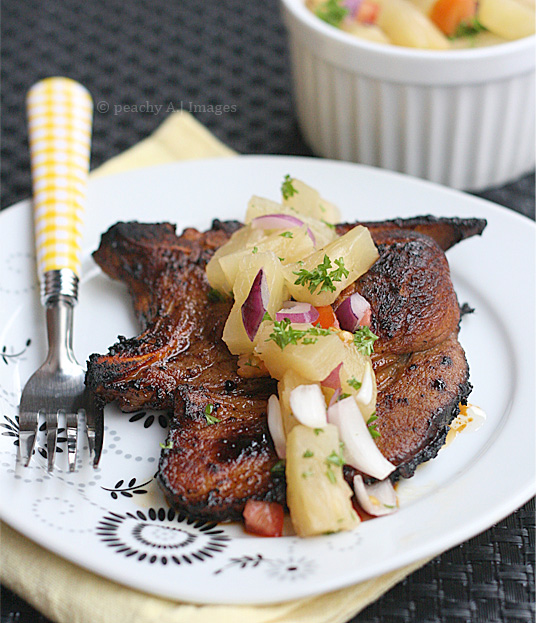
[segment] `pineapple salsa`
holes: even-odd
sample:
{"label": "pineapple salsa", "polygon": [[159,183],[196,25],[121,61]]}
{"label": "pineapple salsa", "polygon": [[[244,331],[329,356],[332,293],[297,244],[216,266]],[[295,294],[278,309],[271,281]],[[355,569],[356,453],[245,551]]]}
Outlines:
{"label": "pineapple salsa", "polygon": [[[342,291],[364,274],[378,258],[378,253],[367,227],[356,226],[342,236],[337,235],[335,225],[339,220],[339,210],[306,184],[287,175],[283,182],[281,203],[254,196],[249,200],[244,227],[235,232],[226,244],[217,250],[207,266],[207,276],[211,287],[221,295],[234,298],[234,302],[223,332],[223,338],[231,353],[239,356],[239,373],[243,376],[270,376],[278,380],[278,393],[268,400],[268,426],[280,462],[275,467],[285,471],[287,486],[287,502],[294,531],[302,537],[353,529],[361,522],[352,501],[367,513],[375,516],[393,512],[397,506],[396,495],[388,476],[396,468],[381,455],[373,439],[379,435],[375,426],[376,383],[370,356],[377,338],[370,330],[370,305],[357,292],[348,297],[334,310],[332,306]],[[244,513],[246,528],[256,534],[281,535],[283,513],[279,505],[249,500]],[[345,463],[378,481],[368,486],[360,475],[354,477],[353,490],[342,476]]]}

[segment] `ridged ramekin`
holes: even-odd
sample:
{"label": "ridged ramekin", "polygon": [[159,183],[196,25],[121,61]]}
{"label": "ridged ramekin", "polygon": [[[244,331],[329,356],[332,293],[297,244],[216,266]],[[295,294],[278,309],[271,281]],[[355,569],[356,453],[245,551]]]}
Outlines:
{"label": "ridged ramekin", "polygon": [[507,183],[532,170],[535,165],[535,36],[489,47],[446,51],[419,50],[378,44],[358,39],[321,21],[305,7],[304,0],[281,0],[289,38],[297,116],[305,139],[315,154],[328,158],[352,161],[402,172],[456,188],[468,190],[478,190]]}

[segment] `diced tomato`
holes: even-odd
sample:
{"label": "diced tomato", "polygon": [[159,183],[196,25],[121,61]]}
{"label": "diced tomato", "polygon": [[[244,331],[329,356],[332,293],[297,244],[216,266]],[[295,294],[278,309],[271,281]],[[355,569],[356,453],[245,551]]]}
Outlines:
{"label": "diced tomato", "polygon": [[279,503],[259,501],[251,499],[247,501],[243,514],[245,522],[245,530],[249,533],[261,536],[272,537],[278,537],[282,536],[284,517],[284,509]]}
{"label": "diced tomato", "polygon": [[370,326],[371,320],[371,308],[369,307],[359,322],[360,327],[361,326]]}
{"label": "diced tomato", "polygon": [[340,328],[338,320],[331,306],[327,305],[328,306],[321,306],[314,308],[319,312],[319,316],[318,320],[314,324],[315,326],[319,326],[324,329],[333,328]]}
{"label": "diced tomato", "polygon": [[359,8],[356,18],[358,22],[365,24],[375,24],[377,21],[380,7],[376,3],[369,0],[363,0]]}
{"label": "diced tomato", "polygon": [[461,23],[474,17],[476,13],[477,5],[476,0],[437,0],[433,6],[429,16],[431,20],[445,35],[450,36],[455,35],[457,30]]}

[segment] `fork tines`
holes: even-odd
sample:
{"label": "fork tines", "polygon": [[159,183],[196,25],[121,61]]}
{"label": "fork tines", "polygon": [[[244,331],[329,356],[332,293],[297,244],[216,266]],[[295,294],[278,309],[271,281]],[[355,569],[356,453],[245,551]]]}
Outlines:
{"label": "fork tines", "polygon": [[92,405],[88,409],[81,407],[76,411],[66,413],[61,408],[55,412],[39,410],[24,409],[22,403],[19,420],[19,443],[21,460],[24,466],[28,466],[34,452],[36,440],[39,429],[40,415],[44,418],[46,437],[47,459],[47,468],[49,472],[53,471],[57,447],[60,418],[65,417],[65,424],[68,464],[70,473],[75,470],[77,457],[79,430],[81,425],[85,424],[90,458],[93,458],[93,466],[97,467],[99,462],[103,443],[102,409],[95,405],[95,401],[91,398]]}

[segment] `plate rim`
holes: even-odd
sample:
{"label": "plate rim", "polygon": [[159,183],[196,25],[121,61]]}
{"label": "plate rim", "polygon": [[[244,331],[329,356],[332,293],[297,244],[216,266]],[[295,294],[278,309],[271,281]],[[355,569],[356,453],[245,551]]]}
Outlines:
{"label": "plate rim", "polygon": [[[499,214],[504,218],[512,219],[525,227],[528,222],[535,232],[536,226],[531,219],[508,208],[476,196],[403,174],[367,166],[344,162],[306,157],[286,156],[259,156],[240,156],[241,161],[257,162],[261,164],[266,161],[289,162],[302,161],[308,163],[317,163],[313,166],[336,166],[363,169],[381,177],[395,177],[405,183],[420,185],[430,188],[433,192],[438,191],[450,193],[455,197],[462,196],[464,201],[475,202]],[[200,161],[189,161],[168,163],[149,167],[137,170],[131,170],[103,177],[96,178],[90,181],[90,188],[96,184],[106,183],[121,184],[121,178],[127,179],[134,173],[146,175],[148,171],[164,171],[168,169],[173,170],[177,167],[183,168],[190,167],[202,167],[208,162],[215,166],[222,162],[227,166],[236,166],[236,160],[232,158],[211,158]],[[508,515],[536,494],[536,482],[528,482],[523,490],[518,490],[517,495],[510,500],[509,509],[504,513],[504,506],[499,510],[496,506],[496,512],[490,524],[489,515],[482,517],[478,528],[472,536],[487,528]],[[349,579],[344,583],[338,582],[335,578],[330,585],[320,591],[314,589],[309,592],[302,590],[297,597],[304,597],[326,592],[354,584],[355,580]],[[443,551],[472,537],[464,535],[460,538],[455,536],[455,543],[451,543],[452,537],[443,539],[442,544],[436,552]],[[27,199],[18,202],[0,212],[0,222],[8,212],[12,213],[18,208],[27,207],[31,200]],[[406,562],[402,562],[402,566],[431,553],[416,556],[412,550],[406,554]],[[391,568],[375,572],[371,577],[401,567],[400,561]],[[0,517],[18,531],[18,527],[6,519],[0,505]],[[244,601],[239,603],[274,603],[273,597],[265,601]],[[106,574],[105,577],[124,583],[124,581]],[[204,600],[200,603],[223,603],[220,601],[208,601]],[[295,595],[283,599],[287,600],[296,599]],[[100,575],[99,571],[90,569]],[[62,553],[56,552],[61,556],[65,557]],[[138,586],[140,590],[148,590]],[[55,550],[46,545],[47,549]],[[126,585],[133,587],[132,583]],[[87,565],[81,565],[88,569]],[[425,545],[420,548],[426,549]],[[185,597],[175,597],[181,599]],[[228,603],[238,603],[234,601]]]}

